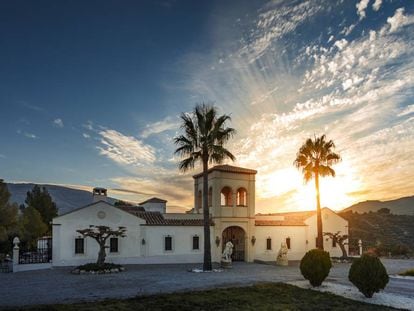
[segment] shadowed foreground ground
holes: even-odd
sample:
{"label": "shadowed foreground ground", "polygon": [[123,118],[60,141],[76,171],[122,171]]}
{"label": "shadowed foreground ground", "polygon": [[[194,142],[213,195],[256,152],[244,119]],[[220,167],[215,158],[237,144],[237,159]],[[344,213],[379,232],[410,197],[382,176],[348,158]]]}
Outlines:
{"label": "shadowed foreground ground", "polygon": [[331,294],[312,291],[281,283],[261,283],[253,286],[190,292],[185,292],[147,296],[123,300],[109,300],[98,302],[92,302],[76,304],[37,306],[24,310],[58,310],[67,311],[71,310],[75,311],[110,310],[193,310],[374,310],[396,310],[391,308],[367,304],[350,300]]}

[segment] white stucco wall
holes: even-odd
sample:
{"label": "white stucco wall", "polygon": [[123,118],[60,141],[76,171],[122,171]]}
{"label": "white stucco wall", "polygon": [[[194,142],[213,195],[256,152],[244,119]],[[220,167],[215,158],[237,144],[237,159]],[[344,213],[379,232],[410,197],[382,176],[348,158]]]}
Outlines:
{"label": "white stucco wall", "polygon": [[[145,221],[104,202],[98,202],[89,206],[58,217],[53,220],[53,266],[64,266],[77,265],[96,261],[99,250],[97,242],[89,237],[85,239],[85,254],[75,254],[75,238],[82,236],[75,230],[88,228],[91,225],[103,225],[115,228],[122,226],[127,227],[126,238],[118,238],[118,253],[111,253],[107,249],[107,262],[119,262],[131,257],[135,257],[140,255],[140,224],[144,224]],[[106,218],[100,219],[97,214],[104,212]]]}
{"label": "white stucco wall", "polygon": [[[348,223],[345,219],[341,217],[331,210],[327,208],[322,208],[322,214],[323,232],[328,232],[335,233],[341,230],[341,234],[348,234]],[[308,226],[308,233],[309,249],[316,248],[317,227],[316,218],[316,214],[306,220],[305,222]],[[340,249],[339,245],[332,247],[332,240],[325,236],[324,237],[324,250],[329,252],[331,257],[339,257],[343,255]],[[346,245],[347,253],[348,251],[348,245]]]}
{"label": "white stucco wall", "polygon": [[[143,226],[145,231],[146,239],[145,251],[141,254],[146,257],[145,262],[155,263],[171,263],[190,262],[192,263],[203,262],[204,235],[202,226]],[[172,251],[165,251],[164,242],[165,236],[171,236],[172,238],[173,247]],[[199,237],[199,250],[192,250],[192,237],[196,235]]]}
{"label": "white stucco wall", "polygon": [[[288,250],[288,256],[289,260],[300,260],[308,249],[307,247],[306,240],[307,226],[255,226],[255,233],[256,241],[254,246],[255,258],[256,260],[269,261],[275,261],[276,259],[282,242],[286,242],[286,238],[290,237],[291,243],[291,249]],[[266,240],[270,237],[271,239],[272,250],[267,250]]]}

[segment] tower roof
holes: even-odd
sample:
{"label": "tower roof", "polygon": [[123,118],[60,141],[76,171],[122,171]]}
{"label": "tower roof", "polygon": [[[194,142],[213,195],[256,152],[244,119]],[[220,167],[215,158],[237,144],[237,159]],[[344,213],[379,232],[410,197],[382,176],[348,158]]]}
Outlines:
{"label": "tower roof", "polygon": [[[226,165],[218,165],[213,167],[208,170],[208,173],[210,173],[214,171],[226,172],[229,173],[248,174],[254,175],[257,174],[257,171],[252,169],[245,168],[233,166],[225,164]],[[201,171],[201,173],[194,175],[193,178],[197,178],[202,176],[203,173]]]}

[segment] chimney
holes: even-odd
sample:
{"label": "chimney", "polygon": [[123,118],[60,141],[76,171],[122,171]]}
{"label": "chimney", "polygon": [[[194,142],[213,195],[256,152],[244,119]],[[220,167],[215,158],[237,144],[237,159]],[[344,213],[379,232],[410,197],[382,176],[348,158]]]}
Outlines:
{"label": "chimney", "polygon": [[93,203],[100,201],[104,201],[107,202],[107,189],[98,187],[94,187],[96,188],[93,188]]}

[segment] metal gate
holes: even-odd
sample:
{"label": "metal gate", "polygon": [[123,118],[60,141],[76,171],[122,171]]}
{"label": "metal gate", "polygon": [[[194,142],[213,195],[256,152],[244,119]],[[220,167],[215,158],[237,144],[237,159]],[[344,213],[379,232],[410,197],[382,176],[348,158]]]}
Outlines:
{"label": "metal gate", "polygon": [[29,249],[25,251],[20,250],[19,257],[19,264],[26,264],[45,263],[49,263],[52,259],[52,238],[48,237],[49,238],[42,238],[37,241],[37,247],[34,249]]}
{"label": "metal gate", "polygon": [[234,247],[233,248],[232,260],[235,261],[244,261],[245,259],[245,235],[244,230],[240,227],[236,226],[232,226],[227,228],[223,231],[222,238],[223,244],[222,242],[223,248],[224,251],[225,244],[229,241],[231,241]]}

